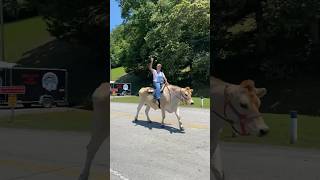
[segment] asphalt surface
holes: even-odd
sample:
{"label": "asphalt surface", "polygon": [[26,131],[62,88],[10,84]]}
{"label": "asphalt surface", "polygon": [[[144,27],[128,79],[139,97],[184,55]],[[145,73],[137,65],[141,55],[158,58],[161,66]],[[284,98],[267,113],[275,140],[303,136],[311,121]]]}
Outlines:
{"label": "asphalt surface", "polygon": [[[86,146],[88,143],[91,135],[87,133],[65,132],[30,130],[4,128],[0,128],[0,179],[3,180],[76,180],[78,177],[83,167],[86,153]],[[91,180],[105,180],[107,171],[107,147],[105,142],[98,152],[93,164],[92,169]],[[67,108],[54,108],[50,109],[38,108],[33,108],[31,109],[23,109],[17,110],[18,114],[30,113],[53,112],[71,110]],[[8,110],[0,109],[0,116],[5,116],[9,114]]]}
{"label": "asphalt surface", "polygon": [[185,128],[185,133],[181,133],[178,127],[178,122],[174,114],[167,113],[165,122],[166,126],[162,129],[160,124],[161,120],[161,111],[150,110],[150,117],[153,122],[150,124],[146,122],[146,118],[143,107],[140,113],[139,120],[136,124],[133,121],[136,112],[137,104],[115,103],[111,103],[111,133],[110,156],[111,180],[124,180],[128,179],[133,180],[208,180],[210,176],[210,148],[209,144],[210,140],[210,131],[209,127],[210,117],[209,110],[190,108],[181,108],[180,112],[182,116],[182,121]]}
{"label": "asphalt surface", "polygon": [[249,144],[231,143],[221,143],[221,151],[223,159],[223,164],[225,171],[226,180],[320,180],[320,150],[313,150],[274,146]]}
{"label": "asphalt surface", "polygon": [[[63,107],[45,108],[37,107],[29,108],[25,108],[19,107],[15,109],[14,110],[15,115],[24,114],[36,114],[40,113],[57,112],[75,111],[81,111],[81,110],[73,108]],[[11,109],[6,107],[1,107],[0,105],[0,117],[9,116],[11,115]]]}
{"label": "asphalt surface", "polygon": [[[146,118],[143,107],[140,113],[139,120],[136,124],[132,121],[135,115],[137,104],[111,103],[111,126],[110,171],[112,180],[159,180],[187,180],[192,179],[196,180],[209,179],[209,110],[186,108],[181,109],[182,120],[185,128],[185,133],[181,133],[178,129],[178,125],[175,115],[167,113],[165,129],[160,127],[161,117],[161,111],[150,110],[150,117],[154,122],[150,124],[146,122]],[[90,135],[86,133],[64,132],[29,130],[18,129],[0,128],[0,180],[7,180],[72,180],[77,178],[82,168],[85,156],[85,147],[89,141]],[[273,146],[236,143],[221,143],[223,163],[227,180],[299,180],[303,179],[314,180],[320,180],[320,150],[312,150]],[[106,171],[106,156],[107,148],[105,142],[99,151],[93,164],[91,179],[104,180]],[[18,114],[69,111],[69,108],[54,108],[50,109],[38,108],[16,110]],[[7,116],[11,111],[4,109],[0,109],[0,116]]]}

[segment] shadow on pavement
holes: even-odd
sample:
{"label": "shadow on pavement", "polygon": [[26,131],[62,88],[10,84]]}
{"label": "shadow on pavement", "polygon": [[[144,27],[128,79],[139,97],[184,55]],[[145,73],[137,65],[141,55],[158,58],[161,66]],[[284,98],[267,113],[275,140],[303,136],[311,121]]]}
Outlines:
{"label": "shadow on pavement", "polygon": [[152,128],[159,129],[163,129],[168,131],[172,134],[173,133],[184,133],[186,132],[182,131],[179,129],[172,127],[166,125],[162,126],[161,123],[157,122],[153,122],[153,120],[151,123],[147,121],[137,120],[135,121],[131,121],[135,124],[140,126],[143,126],[149,129],[150,130],[154,129]]}

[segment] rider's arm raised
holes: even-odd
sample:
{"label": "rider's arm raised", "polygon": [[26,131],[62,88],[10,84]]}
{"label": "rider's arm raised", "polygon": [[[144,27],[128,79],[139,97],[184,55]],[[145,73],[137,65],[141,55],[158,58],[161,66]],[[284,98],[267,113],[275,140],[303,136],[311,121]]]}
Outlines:
{"label": "rider's arm raised", "polygon": [[152,69],[153,61],[154,61],[153,57],[151,57],[151,61],[148,65],[148,69],[153,73],[153,67]]}

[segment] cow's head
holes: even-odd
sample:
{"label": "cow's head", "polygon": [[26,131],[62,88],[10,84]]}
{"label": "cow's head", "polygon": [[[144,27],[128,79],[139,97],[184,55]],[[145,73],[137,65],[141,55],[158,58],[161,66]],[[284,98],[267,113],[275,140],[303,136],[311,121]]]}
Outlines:
{"label": "cow's head", "polygon": [[256,88],[253,80],[246,80],[241,82],[240,86],[230,86],[225,89],[226,102],[225,107],[225,113],[227,117],[232,119],[235,121],[233,125],[236,130],[242,135],[255,134],[259,136],[262,136],[267,134],[269,130],[268,126],[265,124],[264,120],[259,111],[261,103],[260,98],[264,96],[268,91],[264,88]]}
{"label": "cow's head", "polygon": [[192,95],[193,89],[190,89],[190,87],[185,87],[187,88],[182,88],[181,90],[181,94],[183,101],[190,105],[193,105],[194,103],[193,98],[192,100]]}

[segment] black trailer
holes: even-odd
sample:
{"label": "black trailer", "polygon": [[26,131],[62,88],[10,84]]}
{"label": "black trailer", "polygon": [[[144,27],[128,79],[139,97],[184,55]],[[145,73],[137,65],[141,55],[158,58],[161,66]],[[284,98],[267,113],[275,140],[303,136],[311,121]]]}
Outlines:
{"label": "black trailer", "polygon": [[[53,105],[64,106],[68,105],[67,80],[68,72],[64,69],[56,69],[34,68],[15,67],[9,68],[0,68],[0,86],[18,86],[23,85],[26,89],[26,93],[23,95],[18,95],[17,104],[21,104],[28,107],[34,104],[38,105],[42,105],[44,107],[50,107]],[[8,105],[8,99],[7,95],[0,95],[0,105]]]}

